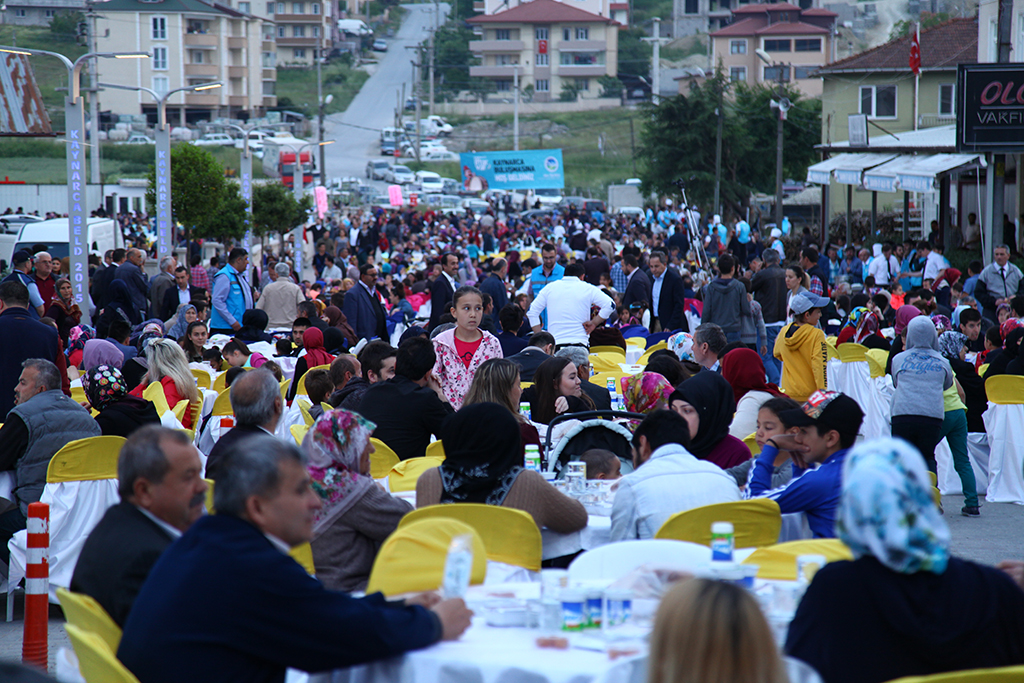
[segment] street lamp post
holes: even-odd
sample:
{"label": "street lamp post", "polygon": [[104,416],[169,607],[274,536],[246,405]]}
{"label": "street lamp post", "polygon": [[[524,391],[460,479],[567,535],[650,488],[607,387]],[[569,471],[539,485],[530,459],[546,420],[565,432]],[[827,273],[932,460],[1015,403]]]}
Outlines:
{"label": "street lamp post", "polygon": [[[293,166],[293,191],[296,202],[302,203],[304,189],[304,172],[301,161],[301,153],[305,148],[320,147],[334,143],[334,140],[303,144],[297,148],[287,143],[276,143],[289,149],[295,154],[295,162]],[[303,275],[304,260],[302,237],[303,225],[299,225],[294,230],[294,265],[300,281]]]}
{"label": "street lamp post", "polygon": [[[155,169],[156,185],[155,189],[156,207],[157,250],[156,257],[158,263],[163,257],[172,255],[173,249],[173,233],[174,227],[172,207],[170,165],[170,137],[166,117],[166,104],[171,96],[180,92],[193,92],[222,87],[221,82],[215,82],[173,89],[161,95],[152,89],[141,86],[129,86],[101,83],[100,86],[118,89],[145,92],[152,96],[156,102],[158,111],[158,125],[155,132],[156,150]],[[186,245],[186,262],[188,257],[188,249]]]}
{"label": "street lamp post", "polygon": [[[96,52],[84,54],[73,62],[63,55],[55,52],[6,46],[0,46],[0,52],[27,56],[44,55],[59,58],[66,68],[68,77],[68,94],[65,100],[65,128],[68,204],[70,277],[75,297],[82,310],[82,323],[87,324],[91,322],[90,307],[88,303],[88,215],[86,190],[87,186],[84,180],[83,151],[85,136],[84,104],[81,95],[81,70],[86,61],[94,57],[113,58],[149,58],[150,54],[141,52],[127,53]],[[92,144],[99,144],[97,139]]]}
{"label": "street lamp post", "polygon": [[777,69],[778,77],[778,102],[772,102],[772,107],[777,109],[776,190],[775,222],[778,229],[782,230],[783,216],[783,156],[784,134],[784,122],[791,102],[785,97],[784,88],[785,76],[789,66],[780,62],[773,63],[767,52],[762,49],[757,49],[756,54],[764,63]]}

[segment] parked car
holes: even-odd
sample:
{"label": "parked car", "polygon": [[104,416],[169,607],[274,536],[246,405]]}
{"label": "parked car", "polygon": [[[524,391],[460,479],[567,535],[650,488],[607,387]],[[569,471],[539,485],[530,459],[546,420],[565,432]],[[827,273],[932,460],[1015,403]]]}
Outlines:
{"label": "parked car", "polygon": [[373,180],[385,180],[387,172],[390,166],[390,162],[383,160],[371,160],[367,162],[366,171],[366,178]]}
{"label": "parked car", "polygon": [[388,45],[386,41],[382,39],[375,39],[372,44],[372,50],[382,52],[387,51]]}
{"label": "parked car", "polygon": [[592,213],[596,211],[602,213],[602,214],[607,212],[605,203],[601,200],[591,200],[587,199],[584,203],[583,209]]}
{"label": "parked car", "polygon": [[443,183],[440,175],[434,172],[421,170],[415,173],[416,182],[420,185],[423,192],[428,193],[439,193],[443,192]]}
{"label": "parked car", "polygon": [[412,111],[416,109],[417,103],[417,97],[408,97],[405,102],[404,109],[407,111]]}
{"label": "parked car", "polygon": [[523,220],[543,219],[554,216],[556,212],[554,209],[548,208],[544,208],[540,209],[532,209],[521,213],[519,217]]}
{"label": "parked car", "polygon": [[563,196],[561,190],[555,189],[537,189],[533,191],[534,197],[534,201],[539,201],[542,207],[557,206],[562,200]]}
{"label": "parked car", "polygon": [[131,136],[125,141],[116,143],[116,144],[135,145],[145,145],[143,144],[155,145],[155,140],[143,134],[136,134]]}
{"label": "parked car", "polygon": [[587,200],[585,197],[577,196],[565,196],[557,205],[558,208],[565,210],[569,209],[571,205],[575,207],[579,210],[582,210]]}
{"label": "parked car", "polygon": [[459,181],[449,178],[442,178],[443,188],[443,193],[453,195],[457,194],[461,188],[461,184]]}
{"label": "parked car", "polygon": [[799,193],[805,189],[805,183],[791,179],[784,180],[782,188],[784,197],[788,197],[791,195]]}
{"label": "parked car", "polygon": [[403,185],[409,184],[415,182],[415,176],[409,168],[403,165],[390,166],[384,179],[389,183]]}
{"label": "parked car", "polygon": [[644,211],[641,207],[627,206],[618,209],[617,213],[630,219],[639,218],[643,218],[645,214]]}
{"label": "parked car", "polygon": [[209,133],[193,143],[197,146],[234,146],[235,142],[231,136],[223,133]]}
{"label": "parked car", "polygon": [[[427,149],[425,150],[421,150],[421,159],[424,161],[459,161],[461,157],[457,153],[449,151],[445,149]],[[455,192],[457,187],[451,190]]]}
{"label": "parked car", "polygon": [[466,198],[462,200],[462,209],[472,211],[475,216],[479,217],[483,215],[488,211],[490,207],[489,203],[481,199],[475,198]]}

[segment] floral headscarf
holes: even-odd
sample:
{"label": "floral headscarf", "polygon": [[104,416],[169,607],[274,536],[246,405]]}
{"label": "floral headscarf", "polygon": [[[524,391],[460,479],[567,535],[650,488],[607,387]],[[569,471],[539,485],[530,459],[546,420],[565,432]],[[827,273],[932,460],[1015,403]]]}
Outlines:
{"label": "floral headscarf", "polygon": [[127,394],[129,389],[118,368],[111,365],[102,365],[89,369],[82,377],[82,385],[91,406],[97,410],[101,411],[108,405],[121,399]]}
{"label": "floral headscarf", "polygon": [[967,336],[962,333],[955,331],[946,331],[939,336],[938,341],[940,353],[947,358],[959,360],[961,350],[967,342]]}
{"label": "floral headscarf", "polygon": [[857,307],[851,314],[850,321],[854,326],[854,333],[852,341],[859,344],[864,342],[867,338],[878,334],[880,323],[879,316],[875,313],[864,307]]}
{"label": "floral headscarf", "polygon": [[670,382],[661,374],[653,372],[643,372],[636,375],[623,377],[619,380],[627,411],[634,413],[646,414],[655,410],[668,408],[668,398],[674,389]]}
{"label": "floral headscarf", "polygon": [[1018,318],[1009,318],[1001,324],[999,330],[1001,339],[1005,342],[1009,334],[1015,329],[1023,326]]}
{"label": "floral headscarf", "polygon": [[950,535],[948,527],[932,498],[932,488],[924,460],[917,450],[904,441],[890,438],[879,438],[857,446],[845,458],[842,480],[842,489],[836,522],[836,534],[852,551],[856,559],[868,554],[894,571],[905,574],[927,571],[939,574],[944,572],[948,563]]}
{"label": "floral headscarf", "polygon": [[935,326],[937,334],[941,335],[945,332],[952,330],[952,325],[950,320],[947,316],[940,314],[935,314],[930,317]]}
{"label": "floral headscarf", "polygon": [[69,358],[75,351],[83,352],[86,342],[95,338],[96,334],[94,328],[85,324],[81,324],[71,328],[69,335],[69,339],[68,348],[64,351]]}
{"label": "floral headscarf", "polygon": [[680,361],[689,361],[694,362],[694,358],[692,350],[693,346],[693,338],[692,334],[685,332],[680,332],[671,336],[667,341],[667,348],[674,352]]}
{"label": "floral headscarf", "polygon": [[373,480],[360,472],[360,461],[376,425],[356,413],[341,408],[323,414],[310,429],[305,436],[302,447],[308,458],[307,468],[312,479],[312,487],[324,504],[315,519],[313,533],[315,539],[341,514],[351,508],[374,484]]}

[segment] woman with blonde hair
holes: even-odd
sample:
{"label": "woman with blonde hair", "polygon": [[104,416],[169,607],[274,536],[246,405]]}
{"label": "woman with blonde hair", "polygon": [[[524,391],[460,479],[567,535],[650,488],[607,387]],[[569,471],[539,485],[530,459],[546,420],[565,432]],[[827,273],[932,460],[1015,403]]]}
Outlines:
{"label": "woman with blonde hair", "polygon": [[[152,382],[161,382],[168,404],[172,409],[179,401],[187,399],[192,405],[201,401],[196,381],[189,368],[188,361],[182,348],[172,340],[158,337],[150,342],[145,351],[148,369],[140,384],[130,394],[141,398],[145,389]],[[183,428],[192,429],[192,410],[186,410],[182,420]]]}
{"label": "woman with blonde hair", "polygon": [[648,663],[648,683],[787,683],[789,679],[771,630],[756,601],[746,590],[734,584],[706,579],[692,579],[676,585],[668,591],[660,603],[650,641],[650,653]]}
{"label": "woman with blonde hair", "polygon": [[518,365],[512,361],[500,358],[495,358],[483,362],[478,368],[463,402],[463,406],[479,403],[494,403],[506,408],[514,415],[518,423],[524,453],[527,444],[540,446],[540,438],[536,427],[519,412],[520,399],[522,392]]}

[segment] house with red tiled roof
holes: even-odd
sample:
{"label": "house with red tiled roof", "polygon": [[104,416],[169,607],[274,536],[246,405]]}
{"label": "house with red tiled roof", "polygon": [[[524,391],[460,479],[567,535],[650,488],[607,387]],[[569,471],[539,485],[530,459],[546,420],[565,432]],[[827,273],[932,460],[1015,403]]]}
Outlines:
{"label": "house with red tiled roof", "polygon": [[[866,114],[869,120],[893,133],[910,131],[919,128],[953,124],[956,120],[955,88],[958,63],[977,63],[978,49],[978,22],[976,18],[956,18],[920,32],[921,65],[916,111],[914,97],[915,79],[909,65],[911,35],[907,35],[825,66],[816,73],[822,80],[822,142],[840,142],[848,139],[848,119],[851,114]],[[879,129],[869,124],[869,134],[880,134]]]}
{"label": "house with red tiled roof", "polygon": [[532,0],[497,13],[477,16],[467,19],[482,39],[469,42],[469,48],[479,60],[479,65],[470,67],[470,77],[490,80],[499,94],[512,92],[514,79],[518,76],[520,89],[532,90],[535,102],[557,101],[563,91],[575,91],[580,99],[592,99],[602,96],[601,76],[617,76],[618,33],[620,26],[614,20],[556,0]]}
{"label": "house with red tiled roof", "polygon": [[[821,78],[813,74],[834,59],[834,36],[837,13],[816,7],[804,9],[786,2],[741,5],[731,11],[732,22],[723,28],[709,33],[714,66],[721,65],[732,81],[750,84],[761,83],[776,83],[781,79],[797,88],[806,96],[815,97],[821,95]],[[756,55],[758,49],[768,53],[772,63],[766,63]]]}

